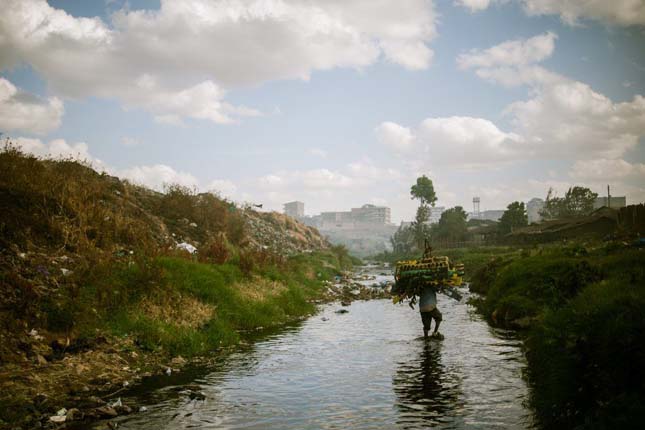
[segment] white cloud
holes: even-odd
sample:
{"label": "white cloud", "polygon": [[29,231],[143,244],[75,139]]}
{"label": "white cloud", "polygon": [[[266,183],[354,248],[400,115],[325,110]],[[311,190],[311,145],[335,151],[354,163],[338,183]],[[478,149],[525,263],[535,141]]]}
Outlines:
{"label": "white cloud", "polygon": [[[578,25],[581,19],[589,19],[599,21],[603,23],[623,26],[640,25],[645,24],[645,3],[641,0],[562,0],[516,0],[516,2],[521,3],[527,15],[559,15],[562,21],[570,25]],[[493,3],[507,3],[509,0],[455,0],[456,4],[466,8],[473,12],[485,10]]]}
{"label": "white cloud", "polygon": [[11,82],[4,78],[0,77],[0,129],[4,131],[19,131],[37,134],[45,134],[59,127],[64,111],[63,101],[55,97],[52,97],[45,100],[23,91],[14,86]]}
{"label": "white cloud", "polygon": [[428,43],[436,36],[435,17],[432,2],[425,0],[409,0],[404,3],[391,0],[329,0],[314,3],[295,0],[245,0],[213,2],[206,0],[162,0],[160,10],[120,10],[111,15],[111,26],[98,18],[77,18],[48,5],[45,0],[5,0],[0,18],[0,71],[25,61],[38,71],[56,92],[66,97],[93,96],[118,99],[127,106],[143,108],[153,113],[157,121],[167,124],[180,124],[185,117],[223,123],[236,122],[240,117],[259,115],[255,109],[233,106],[224,101],[226,90],[278,79],[308,79],[312,72],[340,67],[361,68],[375,63],[380,57],[413,70],[428,68],[432,57]]}
{"label": "white cloud", "polygon": [[[454,117],[429,118],[423,121],[413,132],[404,127],[391,123],[385,128],[391,130],[405,129],[406,133],[389,133],[387,139],[380,139],[383,143],[395,149],[399,153],[414,162],[421,163],[425,166],[439,167],[448,165],[469,168],[509,161],[522,155],[523,145],[521,137],[515,134],[503,132],[495,124],[488,120],[480,118],[454,116]],[[384,123],[376,129],[383,129]],[[396,141],[397,136],[402,142]]]}
{"label": "white cloud", "polygon": [[484,10],[488,8],[491,3],[491,0],[455,0],[455,4],[464,7],[468,9],[472,12],[476,12]]}
{"label": "white cloud", "polygon": [[512,103],[506,111],[511,117],[517,132],[524,136],[535,152],[548,156],[618,158],[637,145],[640,138],[645,135],[645,98],[639,95],[634,96],[633,101],[615,103],[605,96],[594,91],[587,85],[578,81],[564,80],[556,84],[545,85],[535,91],[536,95],[530,100]]}
{"label": "white cloud", "polygon": [[117,169],[105,164],[90,153],[88,145],[84,142],[68,143],[63,139],[54,139],[47,143],[43,143],[40,139],[20,138],[12,139],[12,143],[25,153],[29,153],[41,158],[72,159],[88,163],[93,169],[126,179],[138,185],[142,185],[158,191],[164,191],[164,185],[177,184],[191,188],[199,188],[199,181],[190,173],[178,171],[167,165],[161,164],[137,166],[123,169]]}
{"label": "white cloud", "polygon": [[464,69],[473,68],[487,68],[505,66],[520,66],[539,62],[551,56],[554,50],[557,35],[552,32],[548,32],[525,40],[519,39],[505,42],[482,51],[475,49],[466,54],[462,54],[458,57],[457,62],[460,67]]}
{"label": "white cloud", "polygon": [[569,0],[565,1],[559,0],[523,0],[524,8],[527,13],[531,15],[539,15],[552,14],[559,15],[564,22],[574,25],[581,19],[592,19],[611,24],[615,24],[624,26],[645,24],[645,3],[641,0]]}
{"label": "white cloud", "polygon": [[82,141],[74,144],[68,143],[63,139],[56,139],[52,140],[47,143],[43,143],[40,139],[35,139],[19,137],[10,141],[25,153],[29,153],[41,158],[55,158],[53,159],[70,158],[76,160],[88,162],[94,166],[101,167],[102,163],[93,157],[89,152],[88,145]]}
{"label": "white cloud", "polygon": [[632,177],[641,181],[641,183],[645,183],[645,164],[641,163],[630,163],[622,159],[594,159],[592,160],[579,160],[575,162],[570,173],[571,177],[577,179],[610,180],[623,179],[628,177]]}
{"label": "white cloud", "polygon": [[247,189],[251,192],[249,200],[265,203],[265,207],[281,210],[283,202],[298,200],[307,202],[308,213],[315,213],[321,210],[341,209],[345,206],[362,204],[366,202],[375,188],[382,192],[384,187],[397,186],[402,176],[400,172],[392,168],[380,167],[368,158],[364,158],[339,169],[322,168],[305,170],[282,170],[247,181],[242,188]]}
{"label": "white cloud", "polygon": [[645,135],[645,98],[637,94],[631,101],[615,103],[606,96],[595,91],[588,85],[555,73],[535,64],[552,54],[556,37],[552,32],[525,40],[507,41],[483,51],[472,51],[457,58],[459,65],[464,68],[475,68],[477,75],[492,82],[507,86],[526,85],[530,87],[531,99],[514,102],[503,111],[510,118],[515,134],[522,136],[528,156],[553,157],[618,158],[637,145],[639,139]]}
{"label": "white cloud", "polygon": [[411,149],[414,145],[414,136],[411,130],[393,122],[386,121],[380,124],[375,130],[376,137],[381,143],[399,151]]}
{"label": "white cloud", "polygon": [[210,191],[220,195],[225,198],[232,199],[236,194],[238,189],[236,185],[232,181],[224,179],[218,179],[211,181],[207,188]]}
{"label": "white cloud", "polygon": [[165,186],[175,184],[191,188],[199,188],[199,180],[189,173],[178,171],[167,165],[161,164],[136,166],[120,170],[112,170],[109,172],[123,179],[126,179],[135,184],[142,185],[158,191],[163,191]]}

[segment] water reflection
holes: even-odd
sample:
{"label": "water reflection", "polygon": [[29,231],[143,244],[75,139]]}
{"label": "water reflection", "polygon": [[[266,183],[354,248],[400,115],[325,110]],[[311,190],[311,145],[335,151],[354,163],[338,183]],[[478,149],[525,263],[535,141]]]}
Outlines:
{"label": "water reflection", "polygon": [[416,355],[411,355],[410,359],[398,363],[398,368],[393,378],[393,389],[397,397],[396,406],[400,410],[398,424],[403,428],[426,428],[431,425],[445,424],[453,421],[455,412],[459,410],[459,404],[461,383],[457,372],[445,369],[442,360],[442,341],[430,340],[419,340]]}

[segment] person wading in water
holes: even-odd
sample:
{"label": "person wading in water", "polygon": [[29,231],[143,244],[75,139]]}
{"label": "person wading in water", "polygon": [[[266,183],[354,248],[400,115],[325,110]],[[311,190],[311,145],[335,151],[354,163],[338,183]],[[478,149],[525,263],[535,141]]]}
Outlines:
{"label": "person wading in water", "polygon": [[424,286],[421,292],[419,306],[421,317],[423,325],[424,337],[428,339],[428,333],[430,332],[432,320],[434,319],[435,325],[432,336],[435,337],[441,336],[438,332],[439,327],[442,320],[442,315],[437,306],[437,300],[436,291],[433,286]]}
{"label": "person wading in water", "polygon": [[[435,337],[441,337],[441,335],[438,331],[443,316],[437,307],[437,289],[433,286],[427,285],[422,288],[420,296],[419,305],[420,312],[423,325],[424,337],[427,338],[430,331],[433,318],[435,322],[435,327],[432,336]],[[423,258],[429,258],[432,253],[432,248],[426,240],[424,254]]]}

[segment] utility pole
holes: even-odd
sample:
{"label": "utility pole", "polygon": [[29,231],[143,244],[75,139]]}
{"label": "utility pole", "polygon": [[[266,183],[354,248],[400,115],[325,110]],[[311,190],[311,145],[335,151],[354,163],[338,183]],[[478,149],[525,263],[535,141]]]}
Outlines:
{"label": "utility pole", "polygon": [[610,186],[608,183],[607,188],[607,207],[610,208],[611,208],[611,204],[610,199],[611,199],[610,190]]}

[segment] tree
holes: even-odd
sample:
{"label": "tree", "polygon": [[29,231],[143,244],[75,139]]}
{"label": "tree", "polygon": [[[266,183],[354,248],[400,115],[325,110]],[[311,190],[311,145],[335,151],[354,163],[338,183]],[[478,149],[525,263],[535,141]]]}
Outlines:
{"label": "tree", "polygon": [[424,244],[426,239],[429,235],[430,228],[427,224],[429,217],[430,210],[427,205],[421,204],[417,210],[417,213],[414,221],[411,226],[413,230],[414,234],[415,242],[418,250],[424,249]]}
{"label": "tree", "polygon": [[405,226],[401,225],[390,239],[393,248],[393,252],[399,254],[409,255],[415,250],[416,244],[415,234],[414,230],[411,225],[409,226]]}
{"label": "tree", "polygon": [[541,216],[546,219],[557,219],[573,217],[586,216],[592,212],[594,203],[598,195],[585,187],[575,186],[569,188],[564,197],[560,198],[556,196],[552,188],[550,188],[547,194],[544,207],[540,212]]}
{"label": "tree", "polygon": [[499,221],[499,229],[502,234],[506,234],[512,232],[514,228],[526,226],[528,225],[528,215],[524,203],[515,201],[508,205],[506,210]]}
{"label": "tree", "polygon": [[414,234],[417,249],[423,249],[425,240],[428,237],[429,229],[427,222],[429,218],[430,210],[427,204],[434,206],[437,200],[437,198],[432,181],[427,176],[423,175],[417,178],[416,184],[411,187],[410,193],[413,199],[418,199],[420,202],[415,219],[411,227]]}
{"label": "tree", "polygon": [[549,188],[545,201],[543,208],[539,212],[541,217],[546,220],[559,218],[562,204],[563,204],[563,199],[557,197],[555,192],[553,188]]}
{"label": "tree", "polygon": [[442,239],[456,242],[465,240],[467,232],[467,227],[466,222],[467,218],[467,214],[460,205],[443,212],[437,225],[433,227],[431,234],[433,238]]}
{"label": "tree", "polygon": [[433,208],[437,200],[437,197],[434,188],[432,180],[423,175],[417,179],[416,184],[411,187],[411,191],[412,199],[418,199],[422,205],[431,205]]}
{"label": "tree", "polygon": [[570,188],[565,195],[564,200],[564,215],[570,217],[589,215],[593,210],[594,203],[599,194],[593,192],[588,188],[575,186]]}

